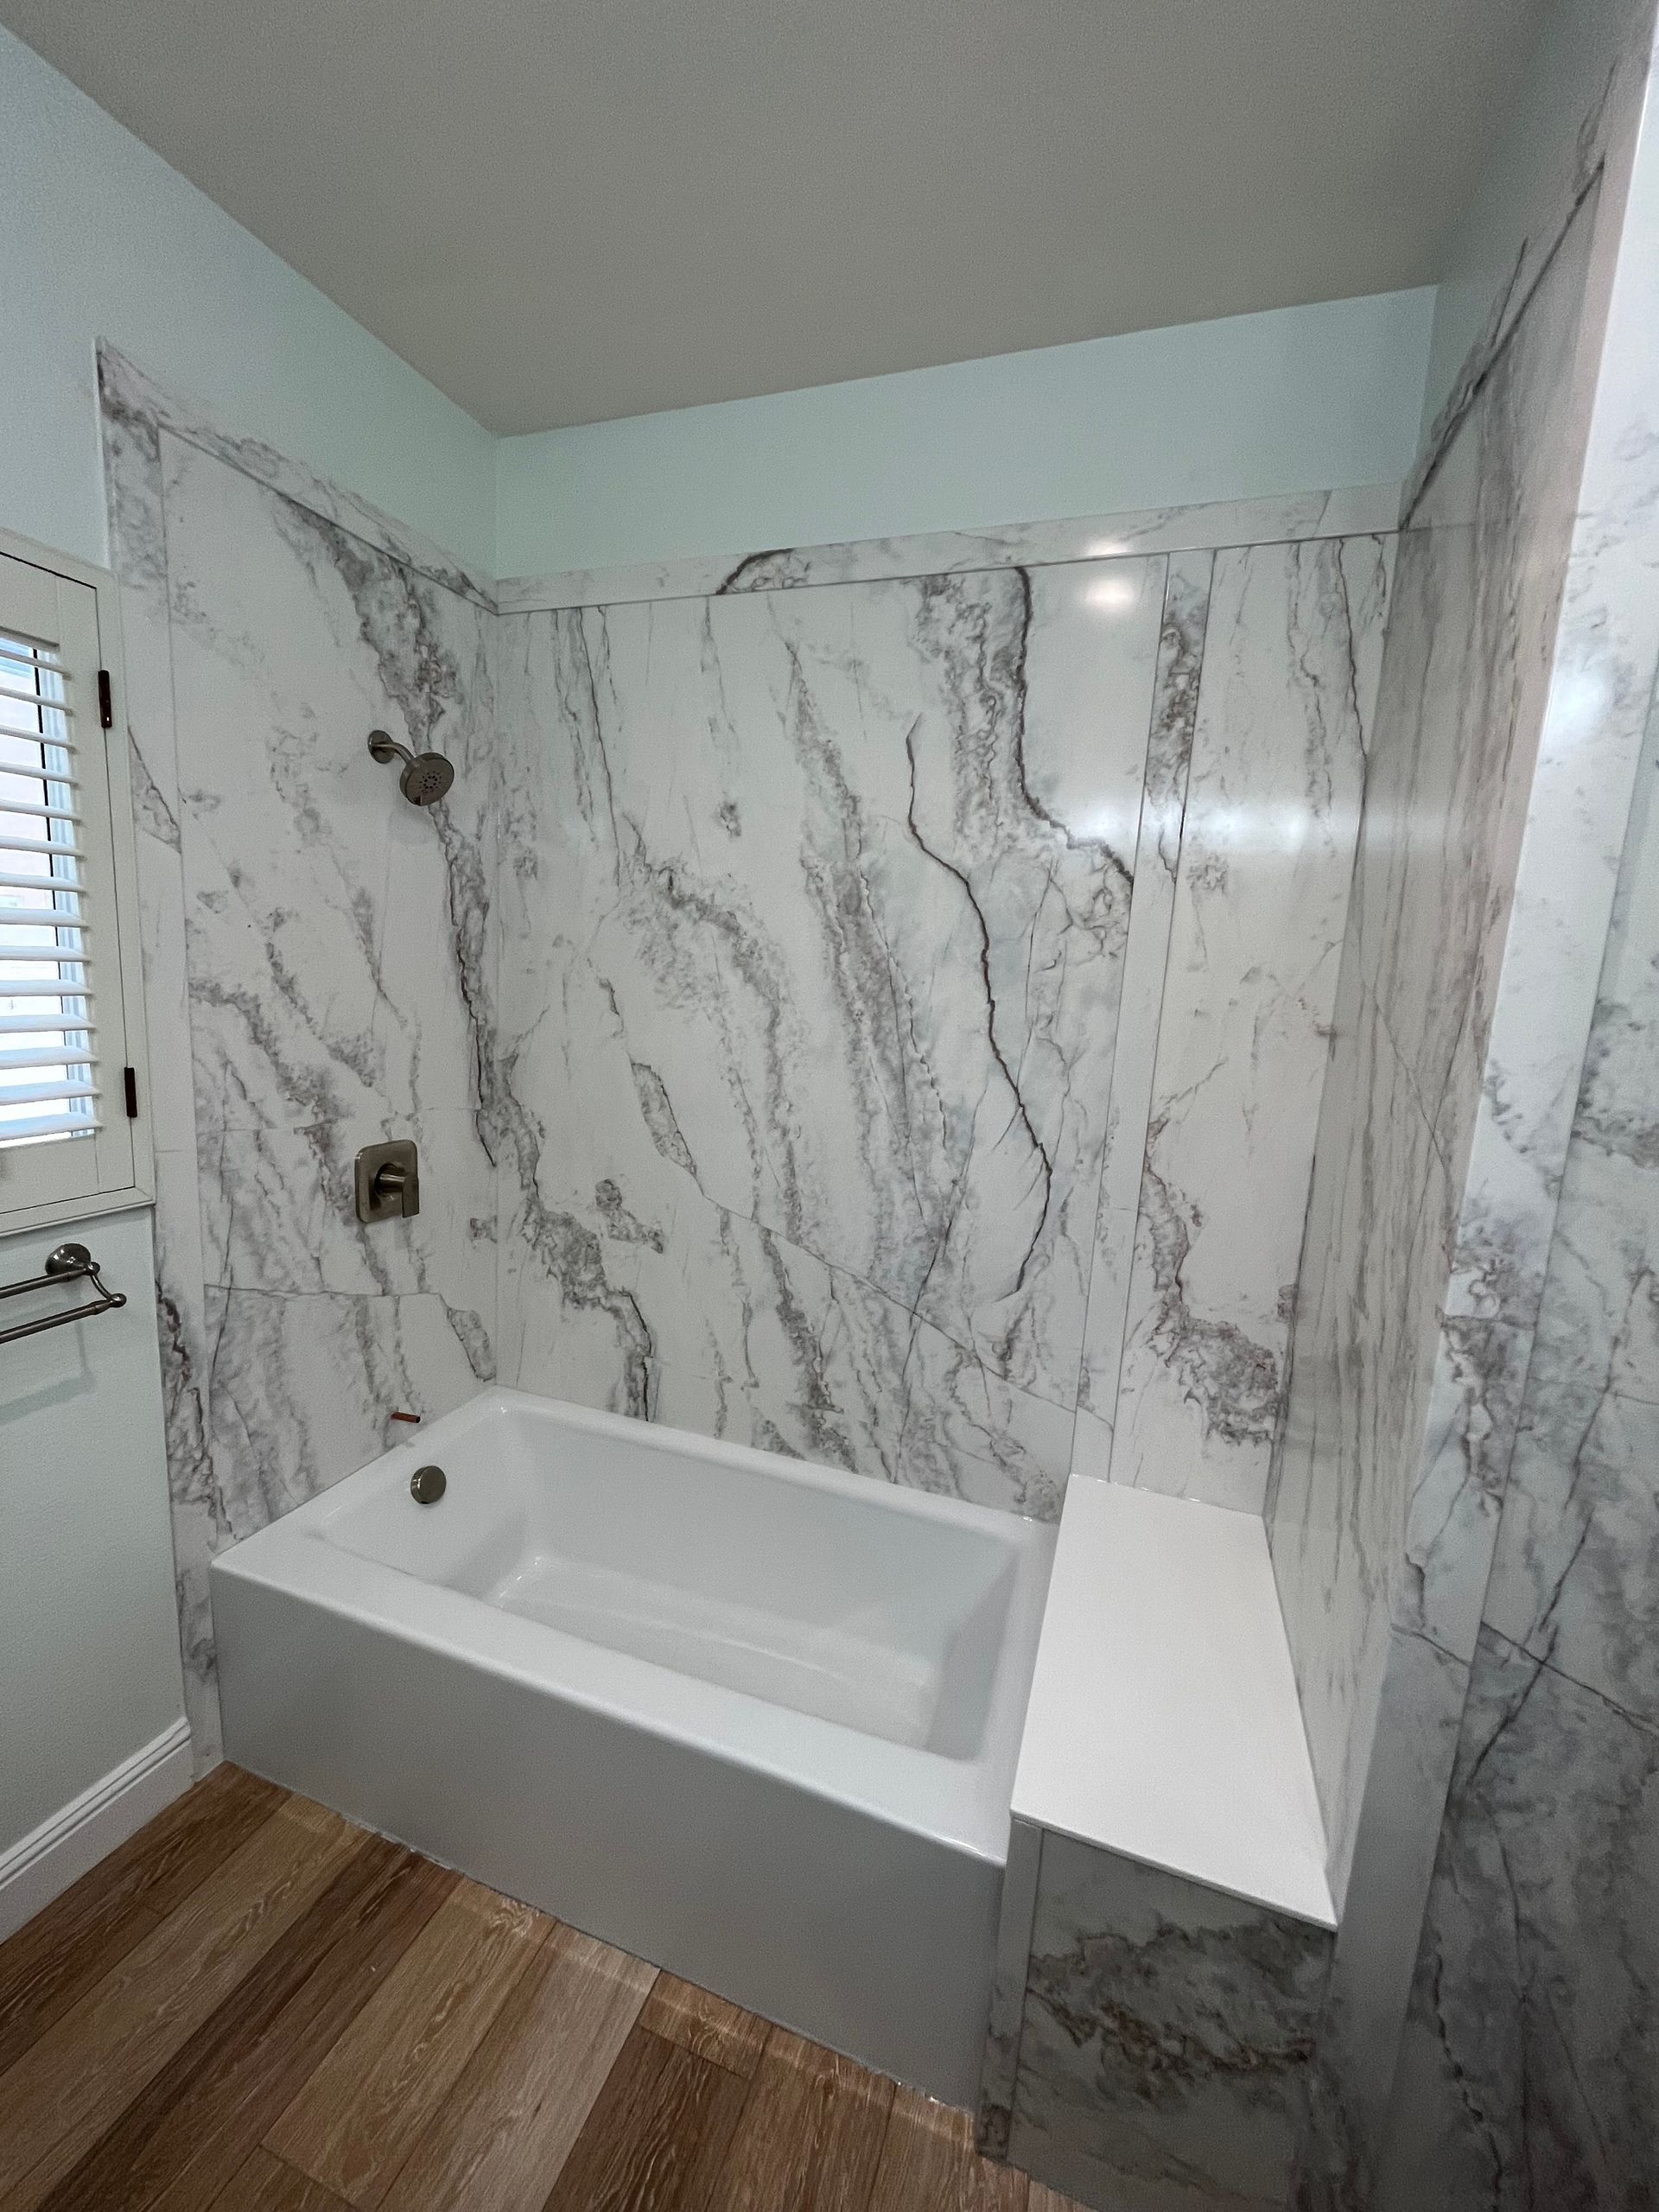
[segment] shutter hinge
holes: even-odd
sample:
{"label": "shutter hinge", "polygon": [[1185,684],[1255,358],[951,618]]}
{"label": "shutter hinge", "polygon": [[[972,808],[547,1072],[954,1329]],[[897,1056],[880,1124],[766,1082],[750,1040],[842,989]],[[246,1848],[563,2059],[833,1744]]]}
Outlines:
{"label": "shutter hinge", "polygon": [[132,1066],[124,1068],[124,1083],[126,1116],[130,1119],[137,1119],[139,1112],[136,1071]]}
{"label": "shutter hinge", "polygon": [[109,670],[100,668],[98,673],[98,689],[100,725],[105,731],[113,728],[113,710],[111,682]]}

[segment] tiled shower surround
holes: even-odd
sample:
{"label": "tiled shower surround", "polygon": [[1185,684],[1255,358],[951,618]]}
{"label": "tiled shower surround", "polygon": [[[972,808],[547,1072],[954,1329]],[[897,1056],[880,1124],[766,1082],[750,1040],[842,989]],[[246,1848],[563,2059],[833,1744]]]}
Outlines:
{"label": "tiled shower surround", "polygon": [[[793,555],[728,575],[566,582],[498,615],[489,590],[265,451],[217,435],[109,353],[101,364],[118,565],[124,591],[161,1161],[160,1297],[191,1714],[205,1749],[217,1733],[206,1569],[213,1554],[384,1449],[394,1413],[440,1414],[493,1379],[1052,1518],[1072,1465],[1260,1513],[1275,1433],[1388,601],[1392,490]],[[396,1133],[422,1144],[423,1213],[362,1232],[349,1205],[356,1148]],[[416,812],[365,746],[372,726],[457,763],[448,803]]]}
{"label": "tiled shower surround", "polygon": [[1535,1121],[1544,1205],[1513,1178],[1502,1268],[1470,1271],[1494,1319],[1529,1332],[1531,1358],[1512,1407],[1508,1481],[1489,1496],[1476,1560],[1491,1572],[1469,1606],[1468,1692],[1447,1751],[1451,1776],[1374,2199],[1385,2212],[1456,2212],[1462,2204],[1643,2206],[1656,2200],[1653,2082],[1659,2077],[1659,1704],[1655,1696],[1653,1630],[1659,1614],[1655,1406],[1659,1406],[1659,1146],[1656,1146],[1659,727],[1654,708],[1659,626],[1659,155],[1645,39],[1618,92],[1601,193],[1630,193],[1620,226],[1599,222],[1589,251],[1587,324],[1606,323],[1594,386],[1579,391],[1585,459],[1564,556],[1563,603],[1533,813],[1522,845],[1512,938],[1527,954],[1514,994],[1508,954],[1493,1023],[1494,1049],[1535,1039],[1522,1068],[1548,1066],[1535,1040],[1539,1003],[1573,1008],[1581,1049]]}
{"label": "tiled shower surround", "polygon": [[[218,1745],[207,1570],[212,1555],[385,1448],[391,1411],[435,1412],[467,1398],[495,1372],[495,1175],[480,1109],[487,1033],[487,889],[494,833],[489,603],[454,575],[417,567],[370,518],[265,453],[180,419],[130,366],[109,353],[100,362],[114,563],[121,583],[157,1162],[158,1304],[187,1696],[200,1751]],[[423,1147],[423,1212],[388,1236],[360,1233],[351,1206],[352,1156],[364,1142],[412,1133]],[[374,724],[455,759],[456,786],[440,819],[415,812],[365,749]]]}
{"label": "tiled shower surround", "polygon": [[[115,563],[123,584],[159,1163],[160,1305],[187,1681],[203,1752],[217,1743],[206,1567],[213,1554],[380,1452],[392,1412],[441,1413],[493,1379],[1052,1517],[1073,1467],[1266,1516],[1329,1837],[1338,1937],[1031,1833],[1027,1955],[998,1984],[1004,2125],[1033,2170],[1114,2204],[1285,2203],[1336,2206],[1631,2202],[1654,2024],[1640,1820],[1652,1828],[1654,1707],[1639,1643],[1653,1360],[1641,805],[1610,950],[1608,921],[1659,642],[1651,354],[1653,146],[1639,143],[1651,10],[1633,4],[1631,44],[1586,130],[1572,203],[1529,252],[1401,505],[1386,489],[494,585],[258,445],[224,436],[108,351],[100,360]],[[349,1210],[355,1149],[404,1133],[423,1147],[423,1216],[365,1233]],[[364,747],[372,726],[457,763],[447,804],[417,813]]]}
{"label": "tiled shower surround", "polygon": [[[493,1379],[1052,1518],[1073,1459],[1102,1465],[1122,1407],[1123,1477],[1261,1510],[1291,1309],[1387,597],[1391,539],[1344,524],[1386,514],[1387,493],[852,549],[745,567],[726,587],[516,613],[297,471],[190,420],[111,353],[102,370],[118,568],[124,580],[162,1144],[162,1318],[195,1722],[213,1741],[207,1558],[384,1448],[392,1412],[439,1413]],[[423,1214],[364,1233],[350,1212],[351,1158],[363,1142],[407,1131],[423,1146]],[[371,727],[455,759],[449,801],[417,812],[365,752]]]}
{"label": "tiled shower surround", "polygon": [[[502,1371],[530,1386],[1051,1518],[1059,1510],[1084,1376],[1090,1414],[1131,1405],[1126,1474],[1259,1505],[1311,1151],[1385,594],[1387,547],[1370,537],[752,591],[505,617],[499,639]],[[1232,1205],[1241,1158],[1253,1155],[1255,1192],[1283,1194],[1252,1233]],[[1154,1131],[1140,1210],[1102,1205],[1103,1180],[1140,1161]]]}

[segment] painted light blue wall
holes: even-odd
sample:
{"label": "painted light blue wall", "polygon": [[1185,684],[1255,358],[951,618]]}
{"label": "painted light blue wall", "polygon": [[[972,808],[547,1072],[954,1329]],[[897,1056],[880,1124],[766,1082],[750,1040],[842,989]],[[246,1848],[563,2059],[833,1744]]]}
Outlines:
{"label": "painted light blue wall", "polygon": [[94,393],[93,340],[107,335],[161,380],[363,495],[466,559],[502,575],[1004,522],[1393,480],[1409,466],[1420,415],[1433,294],[1421,290],[1255,315],[499,442],[10,34],[0,30],[0,282],[13,308],[0,322],[0,387],[18,433],[0,444],[0,523],[92,560],[105,550]]}
{"label": "painted light blue wall", "polygon": [[1523,245],[1529,238],[1542,242],[1564,219],[1576,172],[1580,129],[1604,96],[1614,63],[1629,41],[1651,35],[1653,0],[1554,0],[1544,18],[1517,97],[1504,119],[1470,202],[1452,226],[1443,245],[1424,405],[1424,429],[1431,424],[1510,278]]}
{"label": "painted light blue wall", "polygon": [[894,375],[501,440],[497,448],[499,575],[526,575],[700,553],[741,554],[761,549],[1395,480],[1406,474],[1416,449],[1433,300],[1429,288],[1145,332]]}
{"label": "painted light blue wall", "polygon": [[487,432],[10,33],[0,31],[0,380],[8,434],[0,442],[0,524],[88,560],[104,561],[106,547],[95,393],[94,340],[107,336],[168,386],[198,398],[227,423],[317,467],[487,572],[493,553],[493,439]]}
{"label": "painted light blue wall", "polygon": [[[168,385],[197,397],[227,423],[313,465],[487,571],[494,542],[493,438],[11,35],[0,34],[0,525],[94,563],[108,556],[95,384],[95,340],[107,336]],[[0,1376],[0,1679],[8,1688],[0,1736],[0,1861],[10,1847],[161,1735],[182,1713],[166,1479],[163,1405],[153,1307],[144,1286],[154,1278],[151,1217],[140,1210],[76,1225],[130,1304],[86,1329],[46,1337]],[[30,1276],[67,1226],[0,1240],[0,1278]]]}

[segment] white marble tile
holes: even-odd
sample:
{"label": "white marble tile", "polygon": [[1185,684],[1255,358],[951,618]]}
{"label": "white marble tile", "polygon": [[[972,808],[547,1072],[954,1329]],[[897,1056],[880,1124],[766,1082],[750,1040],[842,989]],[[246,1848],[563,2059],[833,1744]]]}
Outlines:
{"label": "white marble tile", "polygon": [[[332,1117],[475,1105],[478,1055],[461,955],[489,861],[476,847],[489,818],[491,726],[483,615],[191,444],[162,436],[191,1013],[201,1135],[226,1128],[305,1126]],[[429,811],[411,808],[365,749],[373,726],[413,747],[448,753],[458,770],[451,798]]]}
{"label": "white marble tile", "polygon": [[1108,1425],[1115,1419],[1138,1206],[1175,897],[1194,728],[1196,724],[1213,556],[1191,553],[1172,556],[1167,565],[1157,671],[1134,865],[1134,885],[1106,1133],[1079,1391],[1079,1410]]}
{"label": "white marble tile", "polygon": [[496,587],[496,603],[504,613],[805,588],[824,583],[880,582],[1009,567],[1030,568],[1106,557],[1202,551],[1219,547],[1391,532],[1399,517],[1399,486],[1382,484],[1230,502],[1206,503],[1009,525],[980,531],[945,532],[721,556],[694,556],[600,570],[570,570],[546,577],[505,579]]}
{"label": "white marble tile", "polygon": [[[480,1382],[494,1379],[493,1340],[497,1261],[494,1172],[470,1115],[454,1111],[340,1120],[292,1129],[226,1129],[205,1142],[199,1169],[205,1277],[212,1284],[296,1296],[326,1292],[366,1297],[425,1293],[442,1300]],[[417,1217],[363,1227],[355,1216],[354,1160],[358,1149],[396,1135],[413,1136],[419,1147],[423,1206]]]}
{"label": "white marble tile", "polygon": [[639,1409],[652,1361],[820,1418],[818,1455],[1052,1514],[1068,1462],[1161,617],[1163,563],[1130,561],[526,618],[507,624],[499,683],[507,769],[502,820],[503,1243],[503,1374]]}
{"label": "white marble tile", "polygon": [[1421,1927],[1434,1864],[1438,1829],[1456,1756],[1471,1669],[1421,1634],[1390,1630],[1380,1665],[1376,1730],[1360,1758],[1364,1801],[1351,1825],[1357,1843],[1319,2029],[1305,2133],[1298,2158],[1300,2202],[1309,2212],[1366,2212],[1375,2201],[1376,2167],[1385,2131],[1390,2085],[1411,1991],[1414,1961],[1411,1933]]}
{"label": "white marble tile", "polygon": [[[1580,531],[1568,562],[1566,593],[1456,1242],[1448,1305],[1531,1327],[1537,1315],[1560,1185],[1614,897],[1659,648],[1659,542],[1624,560],[1597,524]],[[1659,435],[1650,474],[1659,481]]]}
{"label": "white marble tile", "polygon": [[494,581],[334,480],[257,439],[226,429],[196,399],[168,390],[107,340],[99,340],[97,350],[100,410],[105,423],[130,420],[147,426],[145,435],[161,429],[186,439],[254,480],[454,594],[471,598],[486,610],[493,607]]}
{"label": "white marble tile", "polygon": [[1147,1136],[1114,1442],[1114,1478],[1260,1511],[1274,1445],[1340,956],[1386,601],[1389,547],[1369,537],[1222,554],[1216,562]]}
{"label": "white marble tile", "polygon": [[1043,1840],[1042,1830],[1018,1818],[1011,1820],[1008,1855],[1003,1878],[984,2066],[977,2114],[976,2139],[982,2156],[1007,2158],[1018,2070],[1026,1986]]}
{"label": "white marble tile", "polygon": [[[1287,1463],[1275,1506],[1274,1550],[1306,1675],[1336,1684],[1313,1741],[1327,1768],[1345,1708],[1351,1746],[1341,1789],[1353,1862],[1319,2082],[1328,2127],[1304,2178],[1309,2205],[1408,2207],[1637,2202],[1645,2192],[1645,2119],[1630,2084],[1652,2071],[1644,1932],[1654,1916],[1644,1849],[1656,1761],[1642,1729],[1643,1484],[1612,1372],[1642,1341],[1642,1307],[1626,1305],[1642,1230],[1599,1240],[1590,1192],[1603,1163],[1570,1124],[1587,1033],[1585,1100],[1594,1096],[1608,992],[1591,1028],[1618,850],[1659,649],[1652,331],[1659,308],[1659,167],[1622,208],[1642,90],[1613,76],[1612,107],[1588,130],[1587,192],[1535,262],[1499,346],[1481,355],[1402,543],[1354,909],[1362,969],[1434,1140],[1449,1200],[1443,1249],[1421,1243],[1445,1315],[1433,1396],[1402,1434],[1406,1478],[1355,1447],[1329,1453],[1308,1484]],[[1376,2092],[1421,1911],[1452,1718],[1433,1683],[1456,1681],[1468,1639],[1492,1567],[1390,2121],[1382,2130]],[[1319,1620],[1319,1521],[1373,1483],[1407,1515],[1375,1521],[1382,1570]],[[1322,1383],[1299,1353],[1289,1431]],[[1351,1246],[1324,1269],[1375,1295]],[[1612,1122],[1637,1152],[1650,1107]],[[1567,1678],[1566,1649],[1602,1695]],[[1389,1745],[1421,1750],[1407,1775]],[[1636,1693],[1637,1720],[1617,1700],[1620,1681]]]}
{"label": "white marble tile", "polygon": [[[1551,683],[1557,623],[1569,550],[1583,430],[1574,421],[1573,378],[1595,203],[1573,225],[1401,539],[1356,894],[1362,979],[1372,991],[1432,1125],[1454,1189],[1463,1189],[1488,1060],[1500,974],[1510,959],[1522,853],[1548,707],[1569,695]],[[1517,1103],[1504,1094],[1492,1100],[1501,1119]]]}
{"label": "white marble tile", "polygon": [[[1421,1628],[1467,1656],[1487,1570],[1530,1334],[1520,1281],[1542,1280],[1537,1230],[1565,1142],[1560,1088],[1593,990],[1594,867],[1578,870],[1579,896],[1551,912],[1548,810],[1539,802],[1529,852],[1540,888],[1516,894],[1535,762],[1552,696],[1552,659],[1573,510],[1574,367],[1595,202],[1580,212],[1420,501],[1397,550],[1351,912],[1344,994],[1356,1001],[1352,1048],[1343,1014],[1324,1109],[1284,1445],[1274,1504],[1274,1552],[1342,1891],[1391,1622]],[[1497,1281],[1506,1236],[1517,1263],[1502,1298],[1459,1296],[1453,1255],[1471,1255],[1483,1222],[1483,1270]],[[1580,1009],[1508,1052],[1527,1023],[1531,970]],[[1505,1160],[1523,1161],[1529,1228],[1493,1204]],[[1582,807],[1561,825],[1574,855]],[[1552,791],[1554,805],[1571,804],[1570,772]],[[1503,970],[1505,1019],[1494,1031]],[[1439,1312],[1460,1317],[1442,1338]],[[1512,988],[1505,935],[1517,950]],[[1605,847],[1605,823],[1584,849]]]}
{"label": "white marble tile", "polygon": [[1087,2202],[1137,2212],[1287,2206],[1290,2201],[1293,2154],[1302,2117],[1314,2032],[1329,1965],[1332,1936],[1322,1930],[1050,1833],[1044,1837],[1010,2142],[1012,2160],[1050,2186]]}
{"label": "white marble tile", "polygon": [[1642,764],[1558,1213],[1522,1425],[1487,1601],[1487,1617],[1502,1635],[1643,1720],[1659,1726],[1659,727],[1653,728]]}
{"label": "white marble tile", "polygon": [[213,1462],[208,1419],[210,1351],[207,1336],[195,1155],[195,1108],[188,1010],[181,845],[160,433],[154,419],[106,396],[102,428],[111,560],[118,578],[151,1114],[156,1143],[156,1300],[186,1708],[199,1767],[217,1758],[220,1739],[207,1570],[224,1526]]}
{"label": "white marble tile", "polygon": [[[140,803],[156,849],[146,919],[178,1034],[166,1060],[180,1154],[200,1163],[199,1205],[170,1241],[189,1274],[174,1304],[200,1315],[208,1281],[232,1291],[219,1357],[182,1359],[181,1403],[200,1389],[202,1558],[228,1528],[340,1470],[310,1443],[219,1471],[238,1424],[212,1411],[206,1376],[232,1374],[260,1328],[310,1357],[300,1300],[334,1300],[361,1341],[346,1430],[371,1438],[396,1317],[356,1315],[358,1300],[429,1301],[475,1376],[494,1365],[486,1179],[496,1159],[505,1372],[591,1401],[701,1422],[904,1480],[1052,1515],[1071,1459],[1077,1385],[1109,1125],[1126,1131],[1118,1174],[1132,1221],[1209,571],[1211,545],[1386,525],[1388,490],[1133,516],[724,564],[700,600],[530,625],[490,623],[481,582],[280,456],[226,434],[105,349],[100,372],[129,590],[147,597],[155,738],[141,747]],[[366,1240],[343,1209],[345,1169],[359,1141],[408,1126],[430,1151],[422,1222]],[[372,724],[457,759],[456,791],[430,817],[404,809],[360,743]],[[1135,872],[1145,868],[1128,1069],[1113,1083]],[[505,1048],[494,1050],[495,968],[513,947]],[[1113,1409],[1104,1384],[1084,1441],[1103,1460]],[[507,912],[491,920],[497,832]],[[499,728],[511,770],[495,803]],[[1109,1268],[1096,1270],[1112,1334]]]}
{"label": "white marble tile", "polygon": [[[1651,2184],[1650,2085],[1659,2050],[1652,1939],[1658,1877],[1650,1845],[1659,1804],[1659,1676],[1651,1656],[1659,1608],[1654,1469],[1659,1446],[1659,1338],[1652,1285],[1659,1236],[1652,1050],[1659,908],[1653,892],[1652,746],[1640,772],[1597,998],[1484,1611],[1486,1616],[1423,1936],[1377,2203],[1385,2207],[1642,2202]],[[1610,804],[1618,795],[1643,671],[1650,683],[1659,642],[1629,587],[1655,553],[1618,527],[1601,539],[1605,683],[1588,745]],[[1537,1213],[1518,1199],[1502,1215],[1507,1238],[1485,1237],[1481,1287],[1496,1300],[1536,1304]],[[1569,833],[1567,914],[1593,924],[1607,893]],[[1557,1011],[1566,1017],[1585,997],[1582,976],[1564,968]],[[1562,632],[1571,655],[1587,627],[1571,607]],[[1624,437],[1627,467],[1653,450]],[[1502,1060],[1502,998],[1493,1052]]]}
{"label": "white marble tile", "polygon": [[1341,1007],[1326,1088],[1270,1531],[1274,1562],[1331,1845],[1333,1890],[1343,1897],[1390,1620],[1402,1579],[1405,1524],[1418,1471],[1440,1330],[1436,1294],[1445,1280],[1447,1198],[1444,1170],[1411,1083],[1369,994]]}
{"label": "white marble tile", "polygon": [[473,1364],[472,1330],[435,1294],[356,1296],[324,1292],[301,1294],[211,1287],[206,1301],[213,1361],[210,1414],[213,1456],[229,1540],[252,1533],[408,1437],[410,1431],[389,1419],[395,1410],[434,1419],[474,1395],[482,1380]]}
{"label": "white marble tile", "polygon": [[671,1225],[626,1205],[614,1176],[599,1186],[605,1203],[573,1212],[537,1198],[503,1222],[503,1301],[510,1333],[502,1353],[520,1387],[748,1442],[931,1491],[1056,1518],[1071,1455],[1072,1410],[1009,1385],[950,1338],[864,1280],[827,1268],[812,1255],[692,1193],[677,1206]]}
{"label": "white marble tile", "polygon": [[1526,1384],[1531,1342],[1529,1333],[1503,1324],[1447,1316],[1440,1326],[1419,1465],[1408,1497],[1403,1541],[1403,1571],[1396,1586],[1393,1618],[1408,1632],[1425,1635],[1464,1662],[1472,1658]]}
{"label": "white marble tile", "polygon": [[[495,1192],[478,1112],[493,1059],[485,909],[493,854],[489,613],[478,601],[391,556],[397,534],[273,456],[193,420],[106,350],[100,362],[113,556],[122,580],[146,992],[158,1138],[157,1305],[187,1700],[200,1758],[217,1754],[218,1726],[207,1571],[215,1549],[381,1449],[389,1408],[444,1410],[493,1372]],[[418,1223],[366,1233],[354,1222],[348,1166],[357,1143],[412,1126],[428,1149],[426,1207]],[[448,805],[417,818],[363,748],[372,723],[453,753],[462,772]]]}
{"label": "white marble tile", "polygon": [[212,1557],[226,1535],[227,1525],[214,1462],[210,1414],[213,1352],[200,1243],[197,1162],[193,1150],[157,1152],[155,1230],[156,1274],[156,1297],[174,1556],[186,1707],[199,1765],[209,1764],[219,1755],[220,1734],[208,1575]]}
{"label": "white marble tile", "polygon": [[1659,1404],[1608,1394],[1583,1426],[1543,1421],[1524,1431],[1517,1448],[1486,1610],[1493,1626],[1520,1646],[1650,1727],[1659,1728]]}
{"label": "white marble tile", "polygon": [[1488,1632],[1484,1633],[1438,1859],[1395,2093],[1386,2158],[1373,2201],[1379,2212],[1459,2212],[1472,2203],[1516,2212],[1533,2207],[1633,2207],[1652,2202],[1654,2081],[1659,2077],[1659,1913],[1655,1910],[1654,1834],[1659,1831],[1659,1733]]}
{"label": "white marble tile", "polygon": [[1079,1404],[1074,1417],[1071,1471],[1103,1479],[1109,1479],[1113,1434],[1111,1424],[1086,1407]]}

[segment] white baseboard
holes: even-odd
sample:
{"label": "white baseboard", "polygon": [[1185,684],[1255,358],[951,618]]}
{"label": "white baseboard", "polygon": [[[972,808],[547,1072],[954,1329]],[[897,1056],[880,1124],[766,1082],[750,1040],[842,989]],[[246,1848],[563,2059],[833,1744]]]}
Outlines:
{"label": "white baseboard", "polygon": [[0,1942],[4,1940],[189,1787],[192,1777],[192,1750],[188,1723],[181,1719],[86,1789],[50,1819],[0,1855]]}

